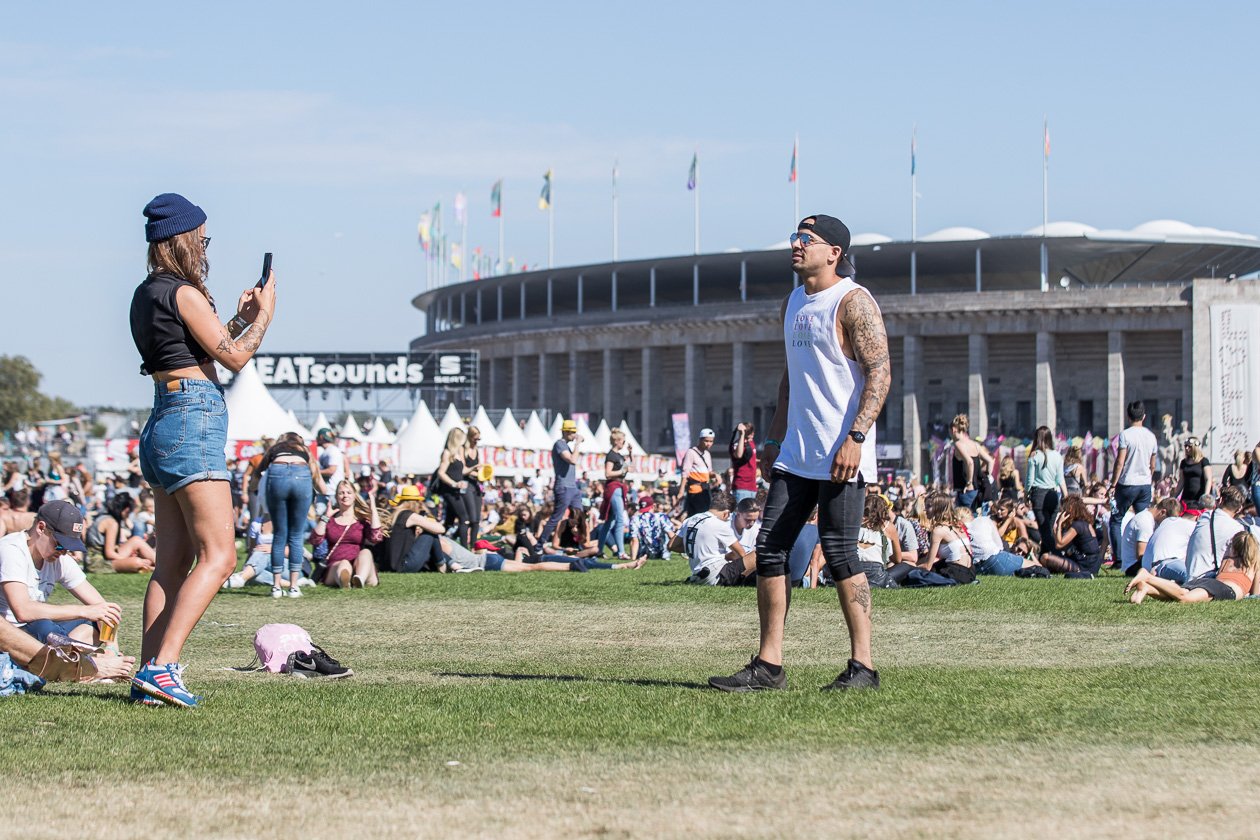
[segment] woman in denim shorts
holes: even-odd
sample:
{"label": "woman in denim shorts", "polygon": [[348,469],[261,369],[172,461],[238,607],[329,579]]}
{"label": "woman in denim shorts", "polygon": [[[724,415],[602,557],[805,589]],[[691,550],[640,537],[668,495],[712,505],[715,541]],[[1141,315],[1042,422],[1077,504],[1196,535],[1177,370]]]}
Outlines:
{"label": "woman in denim shorts", "polygon": [[149,275],[134,293],[130,311],[131,333],[142,359],[141,373],[152,377],[155,387],[154,408],[139,438],[139,459],[143,475],[153,488],[155,500],[156,564],[144,601],[143,665],[132,680],[133,701],[195,707],[200,699],[184,687],[180,659],[185,641],[236,563],[232,500],[225,457],[227,417],[222,386],[217,382],[215,361],[236,373],[254,356],[272,319],[275,303],[274,276],[261,287],[251,287],[241,294],[234,319],[222,325],[205,281],[208,269],[204,211],[181,196],[169,193],[156,196],[144,209]]}

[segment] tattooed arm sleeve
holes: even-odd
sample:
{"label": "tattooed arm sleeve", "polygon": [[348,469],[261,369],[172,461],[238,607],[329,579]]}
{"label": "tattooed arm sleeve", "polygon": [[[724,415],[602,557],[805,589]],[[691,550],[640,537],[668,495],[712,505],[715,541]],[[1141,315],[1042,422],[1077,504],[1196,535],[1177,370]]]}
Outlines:
{"label": "tattooed arm sleeve", "polygon": [[850,294],[848,300],[841,308],[841,323],[857,361],[865,376],[865,384],[861,394],[857,416],[852,426],[854,430],[864,433],[872,427],[886,400],[891,382],[891,364],[886,333],[881,313],[870,295],[861,289]]}

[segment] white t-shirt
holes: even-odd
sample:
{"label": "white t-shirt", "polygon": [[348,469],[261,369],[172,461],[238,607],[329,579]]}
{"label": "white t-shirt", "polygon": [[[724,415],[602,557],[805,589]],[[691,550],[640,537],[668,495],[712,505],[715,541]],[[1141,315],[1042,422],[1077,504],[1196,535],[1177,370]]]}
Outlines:
{"label": "white t-shirt", "polygon": [[[1218,568],[1233,536],[1243,530],[1244,526],[1232,517],[1218,510],[1203,512],[1196,522],[1188,544],[1186,563],[1188,580],[1199,577]],[[1212,550],[1212,536],[1215,532],[1215,557]]]}
{"label": "white t-shirt", "polygon": [[1149,571],[1162,564],[1172,561],[1184,566],[1187,557],[1190,538],[1195,527],[1194,521],[1180,517],[1171,517],[1165,519],[1154,531],[1147,544],[1142,563],[1143,567]]}
{"label": "white t-shirt", "polygon": [[325,479],[331,495],[335,495],[338,484],[345,479],[345,457],[336,444],[330,443],[322,447],[319,454],[319,464],[321,471],[330,467],[336,468],[332,476]]}
{"label": "white t-shirt", "polygon": [[705,583],[716,585],[718,572],[726,562],[726,555],[730,548],[736,541],[730,523],[708,512],[703,512],[688,518],[682,525],[678,533],[683,542],[693,576],[698,574],[703,569],[709,570]]}
{"label": "white t-shirt", "polygon": [[1126,460],[1118,480],[1118,484],[1129,485],[1152,485],[1151,460],[1158,448],[1158,442],[1154,434],[1144,426],[1130,426],[1121,432],[1118,438],[1118,449],[1127,451]]}
{"label": "white t-shirt", "polygon": [[982,516],[974,518],[967,526],[974,563],[988,559],[1007,548],[998,531],[995,523],[989,517]]}
{"label": "white t-shirt", "polygon": [[732,534],[739,543],[745,552],[750,552],[755,551],[757,538],[761,525],[760,520],[744,530],[742,534],[736,532],[735,527],[735,515],[732,515],[729,521]]}
{"label": "white t-shirt", "polygon": [[46,603],[58,582],[68,590],[73,590],[86,581],[86,576],[72,557],[65,555],[59,558],[45,561],[40,569],[36,568],[27,543],[26,532],[17,532],[0,538],[0,609],[7,620],[18,626],[25,624],[16,619],[5,595],[3,584],[14,581],[26,584],[31,601]]}
{"label": "white t-shirt", "polygon": [[1121,569],[1128,570],[1144,558],[1138,556],[1138,544],[1149,542],[1155,530],[1155,524],[1152,512],[1149,508],[1139,513],[1135,513],[1131,510],[1126,513],[1122,525],[1122,537],[1120,547]]}

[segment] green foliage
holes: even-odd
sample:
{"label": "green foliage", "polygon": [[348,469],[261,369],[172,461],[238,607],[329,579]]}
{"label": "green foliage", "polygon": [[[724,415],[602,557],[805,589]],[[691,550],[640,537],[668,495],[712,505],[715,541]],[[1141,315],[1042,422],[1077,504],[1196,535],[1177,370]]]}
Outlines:
{"label": "green foliage", "polygon": [[42,376],[26,356],[0,356],[0,432],[15,432],[22,424],[77,415],[80,409],[64,398],[47,396],[38,390]]}

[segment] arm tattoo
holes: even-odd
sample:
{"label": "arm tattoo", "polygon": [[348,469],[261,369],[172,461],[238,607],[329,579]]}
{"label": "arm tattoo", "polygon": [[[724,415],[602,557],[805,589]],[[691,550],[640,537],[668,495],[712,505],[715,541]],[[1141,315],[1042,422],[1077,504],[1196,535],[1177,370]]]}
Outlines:
{"label": "arm tattoo", "polygon": [[855,603],[866,612],[870,611],[871,597],[869,583],[863,582],[855,584],[851,598],[851,603]]}
{"label": "arm tattoo", "polygon": [[849,301],[843,308],[841,314],[842,326],[851,341],[855,358],[862,369],[865,377],[865,384],[860,398],[858,412],[852,427],[862,432],[868,429],[875,423],[887,397],[891,382],[891,362],[883,319],[874,301],[868,293],[860,290],[850,295]]}
{"label": "arm tattoo", "polygon": [[270,321],[270,317],[265,312],[260,312],[254,322],[248,326],[235,338],[231,338],[226,329],[222,330],[222,338],[217,348],[220,353],[241,353],[252,354],[260,346]]}

